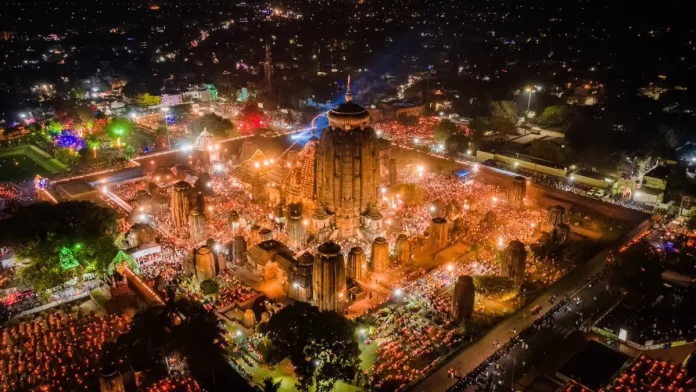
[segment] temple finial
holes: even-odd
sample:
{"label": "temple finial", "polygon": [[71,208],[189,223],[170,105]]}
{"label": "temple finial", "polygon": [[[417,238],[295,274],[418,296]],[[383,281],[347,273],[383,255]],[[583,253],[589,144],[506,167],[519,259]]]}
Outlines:
{"label": "temple finial", "polygon": [[352,100],[351,85],[351,77],[349,74],[347,84],[347,91],[345,97],[347,102],[349,102]]}

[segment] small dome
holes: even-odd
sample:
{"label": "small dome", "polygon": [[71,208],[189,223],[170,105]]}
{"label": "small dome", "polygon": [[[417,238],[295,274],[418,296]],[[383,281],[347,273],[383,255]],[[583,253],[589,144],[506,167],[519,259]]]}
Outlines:
{"label": "small dome", "polygon": [[330,125],[333,127],[348,129],[364,127],[369,123],[370,116],[367,110],[361,106],[350,101],[348,101],[330,110],[327,115]]}

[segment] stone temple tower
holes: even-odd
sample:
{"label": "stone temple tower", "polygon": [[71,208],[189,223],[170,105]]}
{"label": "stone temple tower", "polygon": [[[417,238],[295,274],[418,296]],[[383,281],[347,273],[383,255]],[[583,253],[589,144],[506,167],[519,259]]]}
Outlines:
{"label": "stone temple tower", "polygon": [[336,311],[339,307],[339,302],[344,299],[346,288],[346,274],[344,258],[339,245],[333,242],[326,242],[319,246],[314,259],[314,265],[312,270],[313,290],[313,301],[315,306],[322,310],[331,310]]}
{"label": "stone temple tower", "polygon": [[298,203],[289,204],[289,217],[287,227],[287,232],[289,239],[288,245],[291,249],[296,250],[304,248],[307,238],[305,225],[303,224],[302,215],[302,205]]}
{"label": "stone temple tower", "polygon": [[357,281],[361,281],[365,278],[366,262],[366,258],[365,253],[361,247],[352,247],[348,255],[347,268],[347,276]]}
{"label": "stone temple tower", "polygon": [[190,184],[184,181],[179,181],[174,186],[171,194],[170,205],[170,209],[173,226],[178,229],[186,227],[188,221],[190,210],[192,205],[191,196],[191,190],[192,188]]}
{"label": "stone temple tower", "polygon": [[317,147],[316,158],[316,193],[318,204],[326,209],[328,213],[334,215],[339,237],[348,238],[355,236],[360,225],[360,216],[366,213],[371,205],[375,205],[379,199],[380,173],[380,160],[376,132],[368,125],[370,116],[366,109],[352,102],[352,96],[349,83],[345,102],[328,112],[329,127],[323,131]]}
{"label": "stone temple tower", "polygon": [[523,283],[525,275],[526,259],[527,253],[524,247],[524,244],[518,240],[513,240],[508,245],[503,254],[501,265],[501,276],[512,279],[514,281],[519,284]]}
{"label": "stone temple tower", "polygon": [[474,309],[475,297],[475,285],[472,277],[467,275],[459,276],[455,284],[452,300],[452,307],[451,311],[455,320],[459,321],[471,318]]}
{"label": "stone temple tower", "polygon": [[524,199],[526,195],[526,179],[521,176],[515,176],[512,181],[512,185],[508,193],[508,204],[510,208],[515,209],[522,209],[524,206]]}
{"label": "stone temple tower", "polygon": [[557,205],[550,209],[548,217],[548,223],[554,227],[554,228],[564,222],[565,218],[565,207]]}
{"label": "stone temple tower", "polygon": [[395,264],[402,265],[406,263],[410,260],[411,251],[410,247],[410,243],[406,234],[401,233],[397,238],[394,248]]}
{"label": "stone temple tower", "polygon": [[388,270],[390,266],[389,245],[384,237],[377,237],[372,244],[371,257],[372,266],[375,272],[378,273],[384,272]]}

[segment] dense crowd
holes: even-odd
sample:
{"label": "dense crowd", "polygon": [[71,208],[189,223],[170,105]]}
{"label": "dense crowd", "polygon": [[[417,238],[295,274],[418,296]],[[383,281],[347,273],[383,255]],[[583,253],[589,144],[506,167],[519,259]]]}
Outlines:
{"label": "dense crowd", "polygon": [[[433,116],[431,117],[422,117],[418,118],[418,124],[410,125],[405,125],[398,121],[386,121],[377,123],[373,125],[379,136],[389,139],[400,145],[416,145],[432,146],[436,144],[435,137],[435,128],[441,123],[441,118]],[[462,134],[468,134],[468,128],[462,125],[457,126]]]}
{"label": "dense crowd", "polygon": [[630,392],[634,391],[649,392],[674,391],[693,391],[696,387],[696,377],[678,364],[673,363],[666,361],[652,359],[644,355],[638,356],[630,366],[626,367],[624,371],[613,383],[613,390],[620,392]]}
{"label": "dense crowd", "polygon": [[220,290],[214,301],[214,305],[216,309],[235,303],[243,302],[255,297],[259,294],[257,291],[245,284],[226,270],[218,279],[220,282]]}
{"label": "dense crowd", "polygon": [[94,390],[99,378],[98,365],[103,344],[114,340],[129,329],[129,324],[123,317],[114,315],[99,317],[94,315],[70,314],[55,312],[49,314],[44,318],[1,329],[0,360],[0,387],[3,391],[32,390],[65,391]]}
{"label": "dense crowd", "polygon": [[144,392],[204,392],[195,379],[194,379],[189,376],[178,374],[173,374],[168,377],[161,379],[153,385],[146,388]]}

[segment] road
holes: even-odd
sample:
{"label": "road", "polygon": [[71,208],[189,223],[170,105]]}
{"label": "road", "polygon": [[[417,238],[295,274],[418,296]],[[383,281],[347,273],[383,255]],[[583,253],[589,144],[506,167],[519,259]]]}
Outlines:
{"label": "road", "polygon": [[535,305],[541,305],[543,309],[549,310],[549,299],[555,295],[559,298],[563,298],[567,295],[573,296],[587,285],[587,280],[601,271],[605,265],[605,260],[610,251],[614,251],[633,240],[649,227],[650,221],[644,221],[625,235],[612,246],[606,247],[593,258],[586,263],[574,270],[542,294],[515,313],[502,321],[492,328],[483,336],[449,360],[422,381],[414,386],[409,390],[421,392],[443,391],[454,384],[454,380],[448,377],[448,369],[454,369],[463,375],[472,371],[496,351],[495,342],[505,343],[513,337],[511,330],[522,331],[535,321],[537,317],[525,317]]}

